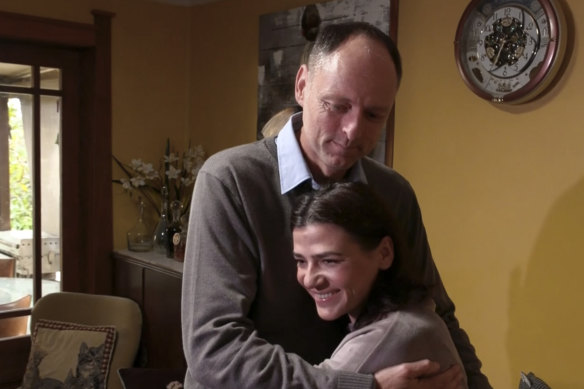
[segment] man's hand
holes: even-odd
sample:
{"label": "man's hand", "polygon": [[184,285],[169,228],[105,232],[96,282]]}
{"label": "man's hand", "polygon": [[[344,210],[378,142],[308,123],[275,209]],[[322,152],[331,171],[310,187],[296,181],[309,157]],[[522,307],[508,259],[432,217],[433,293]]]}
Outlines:
{"label": "man's hand", "polygon": [[423,360],[415,362],[402,364],[383,369],[375,373],[376,389],[458,389],[463,388],[463,373],[462,368],[458,365],[454,365],[442,373],[436,374],[440,368],[438,363],[427,360]]}

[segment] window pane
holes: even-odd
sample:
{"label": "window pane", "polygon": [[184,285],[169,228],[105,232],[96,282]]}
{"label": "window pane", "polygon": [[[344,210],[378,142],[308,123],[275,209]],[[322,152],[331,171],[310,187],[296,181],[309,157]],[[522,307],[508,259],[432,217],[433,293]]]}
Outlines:
{"label": "window pane", "polygon": [[42,89],[55,90],[61,90],[61,73],[60,69],[56,68],[40,67],[40,86]]}
{"label": "window pane", "polygon": [[[0,140],[5,139],[4,144],[0,141],[0,156],[4,155],[5,159],[0,159],[0,187],[9,189],[0,192],[0,204],[9,203],[0,207],[0,310],[17,308],[17,302],[30,308],[32,301],[26,298],[33,295],[34,258],[33,227],[33,163],[34,159],[33,136],[33,97],[29,95],[0,93]],[[40,164],[41,268],[42,285],[42,295],[60,291],[61,258],[60,231],[61,227],[60,206],[61,193],[60,188],[60,150],[59,137],[61,122],[60,104],[61,98],[52,96],[40,96]],[[28,321],[28,316],[13,320],[15,327],[20,327],[19,321]],[[6,197],[10,198],[8,202],[1,200]]]}
{"label": "window pane", "polygon": [[0,62],[0,85],[11,86],[32,87],[33,83],[32,72],[32,68],[30,65],[26,65],[6,63]]}
{"label": "window pane", "polygon": [[61,125],[61,98],[53,96],[41,96],[41,197],[42,243],[42,268],[43,278],[60,280],[61,266],[60,254],[61,206],[61,185],[60,146],[59,137]]}
{"label": "window pane", "polygon": [[0,98],[0,125],[2,129],[0,137],[6,140],[5,149],[0,151],[0,155],[5,153],[6,157],[1,167],[6,180],[1,185],[8,189],[6,195],[8,206],[2,208],[0,212],[1,224],[1,230],[32,230],[32,157],[32,95],[2,94]]}
{"label": "window pane", "polygon": [[[30,307],[32,303],[33,280],[29,276],[28,270],[32,261],[32,188],[31,184],[32,122],[32,95],[1,94],[0,99],[0,137],[6,141],[3,149],[0,153],[8,156],[0,163],[2,186],[9,190],[3,192],[8,201],[0,210],[0,273],[0,310],[5,310]],[[21,334],[23,330],[28,331],[28,316],[10,319],[10,328],[5,336],[11,336]]]}
{"label": "window pane", "polygon": [[12,266],[0,276],[32,276],[32,239],[33,215],[32,172],[32,95],[3,94],[0,100],[0,121],[9,131],[1,136],[8,136],[7,148],[6,152],[8,157],[3,169],[7,174],[6,181],[8,190],[6,194],[9,200],[8,206],[2,208],[1,215],[2,221],[0,235],[0,252],[12,259]]}

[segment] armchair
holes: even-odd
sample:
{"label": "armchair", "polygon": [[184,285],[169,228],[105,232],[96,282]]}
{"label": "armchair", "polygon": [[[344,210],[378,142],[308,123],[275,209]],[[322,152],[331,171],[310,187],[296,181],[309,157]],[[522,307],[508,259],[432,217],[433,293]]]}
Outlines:
{"label": "armchair", "polygon": [[[93,355],[104,354],[102,365],[109,362],[105,369],[107,377],[99,386],[104,385],[108,389],[122,389],[122,384],[117,373],[119,369],[133,366],[140,342],[142,326],[142,313],[137,303],[127,298],[115,296],[65,292],[59,292],[44,296],[34,306],[31,316],[32,347],[26,373],[23,382],[23,387],[36,380],[51,379],[40,377],[39,360],[48,357],[52,351],[54,354],[69,354],[66,359],[61,355],[56,358],[53,354],[53,365],[63,370],[63,361],[74,359],[75,364],[72,368],[66,367],[67,379],[79,382],[86,379],[82,366],[82,354]],[[103,336],[105,341],[92,348],[89,339],[93,336]],[[108,362],[104,359],[109,355]],[[53,344],[60,347],[54,348]]]}

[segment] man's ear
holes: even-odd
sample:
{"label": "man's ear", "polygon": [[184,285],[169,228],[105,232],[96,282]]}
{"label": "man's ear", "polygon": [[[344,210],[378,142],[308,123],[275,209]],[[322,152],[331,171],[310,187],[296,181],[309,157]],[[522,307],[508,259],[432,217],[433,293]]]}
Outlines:
{"label": "man's ear", "polygon": [[303,107],[304,105],[305,90],[307,83],[308,72],[308,68],[306,64],[302,64],[297,73],[295,83],[295,97],[298,104]]}
{"label": "man's ear", "polygon": [[380,256],[379,269],[384,270],[390,268],[393,262],[395,254],[393,240],[389,236],[385,236],[380,242],[378,246],[377,250]]}

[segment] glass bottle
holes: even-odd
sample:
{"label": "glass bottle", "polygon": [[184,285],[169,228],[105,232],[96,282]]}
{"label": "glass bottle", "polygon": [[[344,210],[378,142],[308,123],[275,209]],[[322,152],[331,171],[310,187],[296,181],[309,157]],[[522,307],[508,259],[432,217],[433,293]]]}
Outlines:
{"label": "glass bottle", "polygon": [[153,238],[154,242],[154,247],[155,251],[161,254],[165,254],[167,249],[168,241],[167,229],[169,224],[168,219],[168,190],[166,186],[161,187],[161,202],[160,219],[155,229]]}
{"label": "glass bottle", "polygon": [[171,220],[168,228],[167,229],[167,235],[168,239],[166,253],[167,258],[174,258],[174,242],[173,240],[176,233],[180,240],[180,234],[182,229],[180,220],[182,211],[182,203],[177,200],[173,200],[170,204]]}
{"label": "glass bottle", "polygon": [[188,226],[188,218],[185,218],[186,215],[183,215],[180,219],[181,230],[180,234],[175,233],[173,237],[174,251],[174,259],[178,261],[183,262],[184,261],[186,245],[187,234]]}
{"label": "glass bottle", "polygon": [[141,252],[150,251],[153,247],[153,241],[152,232],[144,222],[143,220],[144,208],[144,203],[140,197],[139,200],[139,217],[137,222],[131,230],[127,232],[127,237],[128,249],[132,251],[136,251]]}

